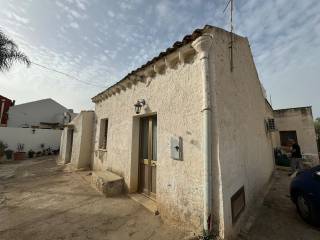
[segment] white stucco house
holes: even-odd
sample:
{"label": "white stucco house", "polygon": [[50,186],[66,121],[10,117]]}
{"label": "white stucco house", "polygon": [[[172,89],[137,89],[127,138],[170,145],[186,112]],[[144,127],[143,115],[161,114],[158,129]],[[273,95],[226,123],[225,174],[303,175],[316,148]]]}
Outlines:
{"label": "white stucco house", "polygon": [[43,128],[50,129],[54,128],[56,129],[63,128],[64,124],[70,122],[76,115],[72,109],[68,109],[52,99],[50,98],[16,105],[9,108],[8,116],[8,120],[7,127],[22,127],[26,128],[30,127],[37,128]]}
{"label": "white stucco house", "polygon": [[289,139],[294,139],[300,146],[303,157],[310,159],[314,164],[319,163],[319,155],[316,142],[316,136],[314,124],[314,120],[311,105],[306,107],[297,107],[293,108],[281,109],[274,110],[275,125],[278,132],[275,139],[275,146],[287,146]]}
{"label": "white stucco house", "polygon": [[165,221],[196,233],[212,233],[223,239],[230,239],[236,235],[250,213],[262,197],[274,170],[273,147],[277,138],[269,120],[274,118],[272,107],[267,103],[254,63],[248,39],[234,34],[233,39],[232,62],[230,56],[230,32],[211,26],[206,26],[198,29],[139,68],[130,73],[117,83],[92,98],[95,105],[95,112],[84,111],[65,128],[62,138],[60,158],[64,163],[69,162],[76,168],[86,168],[98,172],[111,172],[122,177],[124,182],[124,189],[129,193],[139,193],[154,201],[161,216]]}

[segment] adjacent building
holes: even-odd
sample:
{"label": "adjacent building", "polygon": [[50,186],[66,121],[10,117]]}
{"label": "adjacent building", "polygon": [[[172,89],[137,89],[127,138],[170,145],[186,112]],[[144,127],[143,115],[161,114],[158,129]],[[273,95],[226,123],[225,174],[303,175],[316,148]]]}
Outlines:
{"label": "adjacent building", "polygon": [[319,157],[316,140],[316,136],[314,124],[314,120],[311,106],[306,107],[300,107],[274,110],[274,116],[276,129],[278,130],[278,134],[275,142],[276,146],[288,146],[288,140],[293,139],[300,145],[303,157],[310,159],[312,162],[317,163],[319,159]]}
{"label": "adjacent building", "polygon": [[10,127],[35,128],[54,129],[58,129],[63,128],[64,124],[69,122],[77,115],[74,114],[72,109],[68,109],[52,99],[50,98],[36,101],[20,104],[10,107],[8,114],[8,119],[7,126]]}
{"label": "adjacent building", "polygon": [[[155,202],[161,217],[166,221],[185,229],[200,233],[213,232],[222,239],[228,239],[236,235],[247,218],[250,211],[262,197],[274,170],[273,150],[277,138],[274,123],[274,111],[267,102],[254,63],[248,39],[212,26],[206,26],[202,29],[198,29],[139,68],[130,73],[117,83],[92,98],[95,105],[95,112],[83,112],[65,128],[62,139],[60,157],[63,162],[69,162],[76,168],[86,168],[95,171],[108,171],[123,177],[125,189],[128,193],[140,193]],[[233,42],[231,53],[230,49],[230,36]],[[86,157],[80,158],[82,154]]]}
{"label": "adjacent building", "polygon": [[7,126],[8,116],[8,111],[10,107],[14,105],[14,100],[11,100],[5,97],[0,95],[0,127],[3,127]]}

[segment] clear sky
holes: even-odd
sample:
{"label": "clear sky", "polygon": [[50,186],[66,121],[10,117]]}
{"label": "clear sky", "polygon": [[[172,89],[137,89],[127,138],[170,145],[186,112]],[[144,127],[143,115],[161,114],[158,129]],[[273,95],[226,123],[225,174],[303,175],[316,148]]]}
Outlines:
{"label": "clear sky", "polygon": [[[17,104],[49,97],[54,99],[67,107],[79,111],[83,109],[94,109],[90,98],[123,77],[128,72],[138,67],[195,29],[208,24],[228,29],[229,13],[222,13],[227,0],[79,0],[0,0],[0,29],[17,42],[20,47],[33,61],[73,75],[98,87],[80,83],[57,73],[42,69],[34,65],[28,68],[18,63],[10,72],[0,73],[0,94],[16,100]],[[320,117],[320,0],[235,0],[235,32],[249,38],[260,79],[272,100],[274,108],[281,108],[312,105],[314,117]]]}

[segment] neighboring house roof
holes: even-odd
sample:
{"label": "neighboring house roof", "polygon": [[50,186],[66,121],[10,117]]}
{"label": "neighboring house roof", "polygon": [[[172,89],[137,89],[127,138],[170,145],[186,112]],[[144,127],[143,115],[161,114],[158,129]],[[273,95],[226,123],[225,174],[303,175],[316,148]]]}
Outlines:
{"label": "neighboring house roof", "polygon": [[129,73],[119,81],[108,88],[91,99],[94,103],[98,98],[100,96],[116,85],[127,79],[131,76],[142,70],[146,69],[149,66],[173,52],[182,47],[192,42],[197,38],[205,33],[206,33],[213,29],[219,29],[223,31],[226,31],[223,29],[219,28],[209,25],[205,25],[203,28],[194,30],[190,35],[187,35],[180,41],[175,42],[172,47],[167,48],[166,50],[162,52],[151,60],[144,64],[140,67],[134,70]]}
{"label": "neighboring house roof", "polygon": [[75,115],[72,110],[65,107],[51,98],[46,98],[48,99],[43,99],[16,105],[9,109],[9,115],[8,126],[14,127],[29,126],[36,126],[45,124],[48,125],[48,123],[53,124],[61,124],[61,125],[65,123],[65,114],[67,111],[70,115],[71,120]]}
{"label": "neighboring house roof", "polygon": [[12,100],[8,98],[1,95],[0,94],[0,99],[5,99],[9,101],[13,101]]}
{"label": "neighboring house roof", "polygon": [[312,109],[312,106],[307,106],[303,107],[294,107],[290,108],[276,109],[273,111],[284,111],[295,110],[308,109]]}
{"label": "neighboring house roof", "polygon": [[312,107],[313,106],[307,106],[303,107],[295,107],[282,109],[278,109],[274,110],[275,117],[276,116],[281,116],[285,114],[291,113],[295,113],[299,112],[300,114],[307,115],[311,115],[313,118]]}
{"label": "neighboring house roof", "polygon": [[43,99],[29,102],[15,105],[16,106],[12,106],[16,108],[17,107],[22,107],[27,105],[36,104],[44,102],[52,102],[61,106],[61,107],[66,109],[66,110],[68,109],[56,101],[50,98],[45,98],[47,99]]}

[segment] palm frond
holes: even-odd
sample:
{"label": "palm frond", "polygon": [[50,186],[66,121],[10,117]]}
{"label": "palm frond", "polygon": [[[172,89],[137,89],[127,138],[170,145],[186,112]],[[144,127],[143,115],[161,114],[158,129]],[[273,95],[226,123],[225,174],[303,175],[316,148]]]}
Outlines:
{"label": "palm frond", "polygon": [[22,52],[18,50],[18,46],[17,45],[14,41],[10,39],[1,31],[0,32],[0,71],[8,71],[12,66],[14,62],[20,62],[25,64],[30,67],[31,62],[26,55]]}

